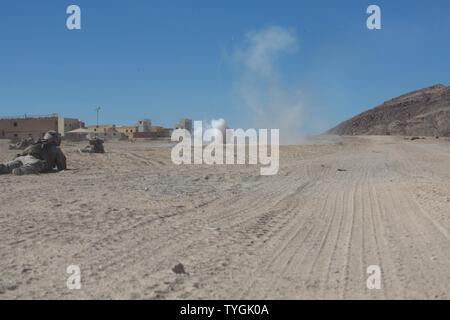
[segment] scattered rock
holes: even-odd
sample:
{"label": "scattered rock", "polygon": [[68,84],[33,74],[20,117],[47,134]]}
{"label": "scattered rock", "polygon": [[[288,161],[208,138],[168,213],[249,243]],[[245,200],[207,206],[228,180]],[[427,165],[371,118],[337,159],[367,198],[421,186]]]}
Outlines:
{"label": "scattered rock", "polygon": [[13,291],[17,289],[18,287],[18,286],[15,281],[9,280],[8,280],[2,279],[4,280],[0,280],[0,294],[4,294],[7,291]]}
{"label": "scattered rock", "polygon": [[180,263],[176,265],[172,268],[172,271],[176,274],[186,274],[186,272],[183,264],[181,263]]}

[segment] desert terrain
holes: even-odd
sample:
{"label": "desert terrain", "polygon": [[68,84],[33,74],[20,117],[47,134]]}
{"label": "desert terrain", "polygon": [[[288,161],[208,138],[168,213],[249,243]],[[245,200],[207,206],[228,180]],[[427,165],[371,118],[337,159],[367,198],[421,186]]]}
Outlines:
{"label": "desert terrain", "polygon": [[[308,144],[280,147],[280,173],[275,176],[259,176],[259,166],[248,165],[214,166],[203,165],[175,166],[170,159],[171,144],[162,142],[107,142],[105,155],[80,154],[77,150],[85,144],[63,143],[62,147],[67,156],[69,170],[63,172],[19,177],[8,175],[0,175],[0,299],[406,299],[450,299],[450,142],[447,138],[410,141],[400,137],[355,136],[351,137],[321,137]],[[371,265],[379,265],[382,271],[381,290],[368,290],[366,269]],[[69,290],[66,285],[68,265],[80,265],[82,286],[81,290]],[[1,141],[0,161],[10,160],[16,152],[7,150],[6,141]],[[174,268],[181,263],[185,269]]]}

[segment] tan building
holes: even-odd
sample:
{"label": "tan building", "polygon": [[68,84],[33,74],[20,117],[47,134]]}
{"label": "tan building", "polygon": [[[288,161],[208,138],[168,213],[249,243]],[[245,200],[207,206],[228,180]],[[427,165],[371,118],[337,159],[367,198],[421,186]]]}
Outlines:
{"label": "tan building", "polygon": [[121,133],[125,135],[129,138],[133,138],[135,133],[138,132],[138,126],[120,126],[116,127],[116,130]]}
{"label": "tan building", "polygon": [[122,133],[118,131],[116,125],[110,124],[106,124],[108,125],[96,125],[88,126],[88,130],[92,133],[90,135],[91,137],[98,136],[99,138],[106,139],[113,139],[120,138],[122,137]]}
{"label": "tan building", "polygon": [[46,132],[52,130],[56,131],[64,136],[66,132],[71,131],[80,127],[84,124],[80,121],[81,120],[61,117],[57,114],[51,114],[53,115],[41,116],[28,116],[18,117],[0,118],[0,139],[4,139],[19,140],[23,138],[33,137],[36,140],[43,137]]}
{"label": "tan building", "polygon": [[104,125],[94,125],[88,126],[88,129],[92,132],[103,133],[112,131],[116,131],[116,125],[112,124],[108,124]]}

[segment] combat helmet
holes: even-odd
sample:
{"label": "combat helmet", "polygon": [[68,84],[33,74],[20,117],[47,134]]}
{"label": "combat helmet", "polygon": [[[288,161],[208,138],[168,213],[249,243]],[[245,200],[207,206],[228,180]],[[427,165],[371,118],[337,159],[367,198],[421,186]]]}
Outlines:
{"label": "combat helmet", "polygon": [[55,144],[59,146],[61,143],[61,138],[59,134],[55,131],[51,130],[46,133],[43,138],[47,143],[51,144]]}

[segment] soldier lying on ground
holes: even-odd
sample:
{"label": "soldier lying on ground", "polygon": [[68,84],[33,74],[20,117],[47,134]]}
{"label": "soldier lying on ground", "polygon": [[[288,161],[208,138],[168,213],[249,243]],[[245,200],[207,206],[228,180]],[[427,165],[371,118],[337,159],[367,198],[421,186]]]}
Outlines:
{"label": "soldier lying on ground", "polygon": [[66,158],[60,148],[61,139],[58,133],[54,131],[50,131],[45,134],[43,139],[40,139],[35,143],[28,147],[12,161],[4,164],[0,164],[0,174],[4,174],[11,173],[15,175],[34,174],[53,171],[56,166],[58,170],[66,170]]}
{"label": "soldier lying on ground", "polygon": [[34,141],[32,137],[28,137],[30,138],[25,138],[18,142],[14,144],[10,144],[9,147],[10,150],[23,150],[34,143]]}
{"label": "soldier lying on ground", "polygon": [[104,146],[103,147],[104,142],[103,140],[97,137],[92,138],[94,139],[89,140],[89,145],[82,149],[80,149],[80,152],[87,153],[105,153]]}

